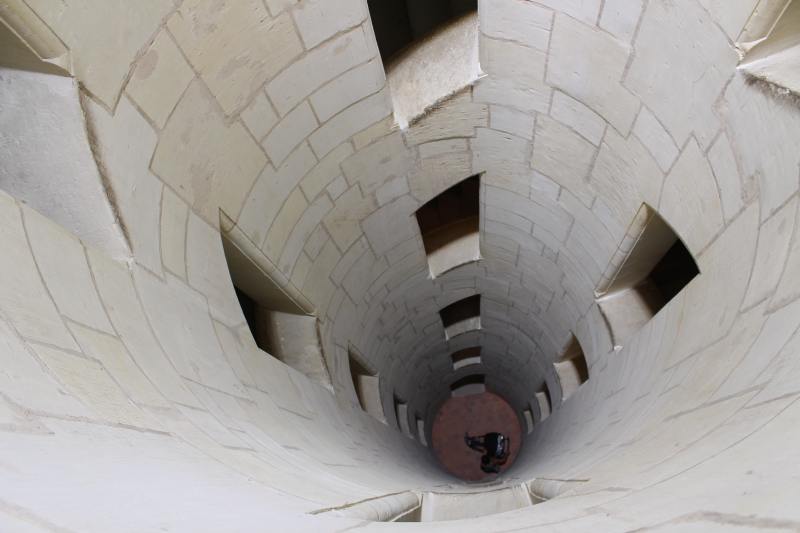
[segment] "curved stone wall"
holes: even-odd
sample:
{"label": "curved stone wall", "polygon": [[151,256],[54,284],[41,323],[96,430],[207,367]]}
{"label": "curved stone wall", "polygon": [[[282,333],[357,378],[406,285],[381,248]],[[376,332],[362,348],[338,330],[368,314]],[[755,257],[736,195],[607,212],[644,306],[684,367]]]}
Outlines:
{"label": "curved stone wall", "polygon": [[[393,126],[391,100],[364,0],[92,1],[77,4],[40,1],[10,6],[44,23],[69,48],[96,162],[131,244],[134,260],[120,263],[6,194],[0,195],[0,344],[0,442],[5,473],[0,488],[0,530],[135,531],[339,530],[370,525],[342,513],[350,504],[404,491],[459,490],[420,444],[396,431],[394,394],[408,402],[408,411],[430,420],[456,378],[449,353],[480,343],[488,385],[504,395],[520,414],[546,383],[554,406],[552,417],[538,424],[503,484],[535,481],[550,500],[540,505],[461,523],[423,524],[441,530],[702,528],[796,529],[800,523],[794,500],[798,459],[800,236],[796,234],[800,180],[800,110],[737,72],[737,41],[763,6],[756,0],[595,0],[575,1],[481,0],[479,11],[481,78],[400,129]],[[237,302],[222,249],[220,220],[229,220],[314,309],[335,394],[257,349]],[[658,210],[696,259],[701,274],[617,351],[594,297],[643,202]],[[481,260],[431,278],[414,211],[443,191],[475,173],[481,175]],[[347,365],[352,347],[379,373],[388,428],[359,409]],[[553,364],[574,333],[589,365],[590,379],[564,404]],[[438,310],[471,295],[481,294],[481,329],[446,341]],[[309,514],[334,508],[336,517]]]}

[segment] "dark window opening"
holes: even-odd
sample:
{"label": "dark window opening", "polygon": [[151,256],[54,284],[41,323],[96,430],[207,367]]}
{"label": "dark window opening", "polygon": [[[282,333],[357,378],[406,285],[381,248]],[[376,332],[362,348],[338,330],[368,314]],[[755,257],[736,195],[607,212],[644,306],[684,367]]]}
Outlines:
{"label": "dark window opening", "polygon": [[425,37],[447,23],[469,13],[477,10],[477,0],[368,0],[369,9],[379,49],[385,64],[389,63],[398,53],[413,43]]}
{"label": "dark window opening", "polygon": [[459,379],[451,384],[450,388],[452,396],[464,396],[482,393],[486,391],[485,380],[485,375],[481,374],[472,374]]}
{"label": "dark window opening", "polygon": [[661,216],[646,204],[642,206],[624,240],[635,243],[608,277],[607,286],[599,293],[598,304],[609,327],[614,345],[619,346],[637,332],[655,315],[684,289],[700,272],[695,260],[680,238]]}
{"label": "dark window opening", "polygon": [[463,349],[455,352],[451,355],[454,371],[467,366],[481,363],[481,346]]}
{"label": "dark window opening", "polygon": [[479,259],[480,255],[479,236],[480,192],[480,179],[477,175],[466,179],[443,192],[422,206],[416,214],[432,276],[436,277],[446,271],[466,263]]}
{"label": "dark window opening", "polygon": [[350,373],[356,397],[361,408],[366,412],[383,423],[386,423],[380,396],[380,379],[377,372],[372,371],[361,358],[354,353],[353,349],[348,351],[348,360]]}
{"label": "dark window opening", "polygon": [[561,356],[554,364],[556,372],[558,376],[562,392],[562,402],[565,401],[577,391],[579,387],[589,379],[589,373],[587,364],[583,350],[575,335],[573,334],[569,343]]}
{"label": "dark window opening", "polygon": [[536,393],[536,401],[539,408],[539,422],[541,422],[548,418],[551,413],[552,405],[549,388],[545,382],[540,390],[540,391]]}
{"label": "dark window opening", "polygon": [[301,307],[234,242],[226,235],[222,236],[223,247],[232,283],[245,320],[258,348],[282,362],[332,390],[330,378],[318,334],[316,318],[305,313]]}
{"label": "dark window opening", "polygon": [[398,429],[407,436],[413,438],[409,422],[409,416],[408,403],[396,395],[394,395],[394,406]]}
{"label": "dark window opening", "polygon": [[450,339],[462,333],[473,330],[480,329],[480,295],[475,295],[454,303],[440,310],[440,315],[445,331],[446,339]]}

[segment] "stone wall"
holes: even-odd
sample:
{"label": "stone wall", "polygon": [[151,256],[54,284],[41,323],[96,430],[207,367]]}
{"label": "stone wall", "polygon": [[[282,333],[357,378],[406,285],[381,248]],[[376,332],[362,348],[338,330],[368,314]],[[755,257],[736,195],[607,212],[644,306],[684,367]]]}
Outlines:
{"label": "stone wall", "polygon": [[[305,516],[310,511],[449,482],[422,447],[395,430],[393,393],[408,401],[409,411],[429,418],[455,378],[449,353],[479,343],[488,377],[521,413],[529,402],[539,418],[535,394],[547,383],[555,412],[535,429],[507,481],[570,480],[560,498],[488,519],[493,530],[541,527],[580,531],[653,528],[799,527],[794,494],[797,456],[800,235],[796,234],[800,180],[800,114],[793,104],[748,84],[737,71],[736,43],[758,0],[693,0],[481,0],[479,11],[481,77],[401,130],[393,125],[391,99],[364,0],[182,0],[54,2],[39,0],[24,4],[69,48],[97,165],[131,244],[133,261],[119,262],[6,195],[1,195],[0,374],[0,442],[9,467],[0,484],[0,523],[11,529],[97,531],[128,530],[335,530],[363,524],[356,520]],[[221,210],[314,307],[335,395],[256,348],[235,298],[219,238]],[[643,202],[657,209],[695,257],[702,273],[621,349],[615,352],[593,294]],[[414,211],[446,188],[481,173],[481,260],[431,279]],[[351,345],[380,373],[389,428],[359,410],[346,364]],[[563,405],[553,364],[574,332],[585,351],[591,378]],[[479,292],[482,330],[446,342],[438,309]],[[488,521],[440,526],[442,530],[486,529]]]}

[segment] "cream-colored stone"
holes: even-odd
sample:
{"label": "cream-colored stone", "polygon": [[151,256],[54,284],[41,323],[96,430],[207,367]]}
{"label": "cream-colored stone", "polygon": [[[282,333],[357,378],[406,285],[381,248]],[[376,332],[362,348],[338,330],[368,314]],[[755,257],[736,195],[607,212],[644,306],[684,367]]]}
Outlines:
{"label": "cream-colored stone", "polygon": [[105,177],[110,183],[116,205],[135,257],[142,264],[158,274],[161,270],[161,262],[159,242],[159,204],[163,185],[150,171],[148,167],[157,142],[156,133],[130,102],[124,97],[120,102],[113,117],[100,107],[90,102],[87,106],[95,136],[95,151],[105,171]]}
{"label": "cream-colored stone", "polygon": [[318,157],[323,157],[340,144],[346,141],[359,132],[390,114],[390,106],[388,90],[384,90],[366,98],[346,109],[331,119],[310,136],[309,141],[314,151]]}
{"label": "cream-colored stone", "polygon": [[633,123],[638,107],[638,100],[621,85],[621,79],[630,54],[629,46],[605,33],[562,15],[557,15],[555,20],[548,64],[547,81],[583,103],[602,116],[622,134],[627,134]]}
{"label": "cream-colored stone", "polygon": [[212,320],[204,297],[176,278],[167,273],[165,282],[143,270],[135,267],[134,272],[135,283],[145,312],[157,338],[168,358],[182,376],[235,395],[242,394],[242,385],[236,378],[224,357],[214,331]]}
{"label": "cream-colored stone", "polygon": [[295,188],[289,195],[278,212],[268,231],[266,239],[262,249],[267,256],[277,263],[278,258],[279,258],[288,237],[302,215],[308,204],[299,188]]}
{"label": "cream-colored stone", "polygon": [[106,371],[116,380],[134,402],[151,406],[166,407],[170,404],[158,393],[142,372],[135,364],[122,343],[118,338],[83,327],[73,323],[70,327],[82,349],[84,354],[101,362]]}
{"label": "cream-colored stone", "polygon": [[222,245],[222,240],[217,229],[211,226],[193,213],[189,213],[186,235],[186,260],[187,278],[189,285],[203,294],[208,301],[210,314],[216,319],[228,325],[234,325],[239,323],[241,318],[241,309],[233,289],[233,285]]}
{"label": "cream-colored stone", "polygon": [[522,138],[532,140],[535,120],[534,116],[528,115],[506,107],[494,105],[490,107],[490,128],[506,132]]}
{"label": "cream-colored stone", "polygon": [[366,18],[367,14],[364,3],[358,0],[305,0],[293,12],[294,19],[307,49],[313,48],[322,42],[340,32],[348,29],[359,24]]}
{"label": "cream-colored stone", "polygon": [[345,73],[323,87],[310,96],[310,101],[317,117],[323,123],[344,109],[364,98],[380,90],[385,84],[385,78],[381,61],[374,59]]}
{"label": "cream-colored stone", "polygon": [[73,63],[72,67],[80,81],[109,108],[113,108],[122,90],[132,64],[138,52],[155,32],[164,17],[173,7],[170,3],[157,0],[149,0],[133,3],[122,0],[89,0],[81,2],[55,2],[51,0],[31,0],[28,4],[70,50]]}
{"label": "cream-colored stone", "polygon": [[161,202],[161,254],[164,266],[166,268],[178,276],[186,279],[186,231],[189,212],[188,206],[176,195],[170,189],[164,187]]}
{"label": "cream-colored stone", "polygon": [[[718,121],[711,108],[734,68],[738,58],[724,34],[713,25],[708,14],[694,0],[682,0],[669,5],[658,3],[649,4],[643,16],[635,55],[624,82],[625,86],[638,95],[664,126],[678,145],[682,145],[692,132],[705,148],[718,128]],[[670,47],[663,46],[666,39],[675,44]],[[681,39],[671,38],[681,34]]]}
{"label": "cream-colored stone", "polygon": [[540,0],[539,3],[587,23],[594,24],[597,20],[601,4],[601,0],[567,0],[563,1],[557,0]]}
{"label": "cream-colored stone", "polygon": [[595,145],[599,145],[606,128],[606,122],[596,113],[580,102],[560,91],[554,92],[550,114],[554,119],[571,128]]}
{"label": "cream-colored stone", "polygon": [[776,287],[784,268],[789,251],[791,237],[796,231],[794,224],[798,210],[798,198],[796,196],[761,225],[756,253],[756,259],[751,276],[749,287],[742,307],[749,307],[761,301],[770,295]]}
{"label": "cream-colored stone", "polygon": [[456,184],[473,175],[472,158],[468,152],[462,152],[442,155],[422,160],[420,166],[408,175],[408,185],[413,196],[424,203]]}
{"label": "cream-colored stone", "polygon": [[658,204],[664,179],[664,175],[655,160],[635,136],[629,136],[626,140],[614,131],[609,130],[600,149],[591,176],[590,185],[610,211],[611,215],[619,226],[626,228],[631,224],[642,203],[647,203],[655,208]]}
{"label": "cream-colored stone", "polygon": [[253,93],[266,82],[271,79],[303,51],[302,45],[288,14],[280,15],[273,19],[269,17],[262,2],[255,0],[224,1],[210,0],[189,0],[182,3],[178,11],[169,19],[168,28],[227,115],[238,112],[248,103]]}
{"label": "cream-colored stone", "polygon": [[342,168],[347,179],[351,185],[359,183],[364,194],[369,194],[390,179],[405,175],[409,170],[413,162],[409,153],[404,144],[402,134],[396,133],[383,139],[356,153],[342,162]]}
{"label": "cream-colored stone", "polygon": [[643,9],[643,0],[606,0],[599,20],[599,26],[623,41],[630,42],[634,34]]}
{"label": "cream-colored stone", "polygon": [[[721,111],[727,122],[727,133],[741,172],[743,198],[750,199],[756,196],[756,188],[763,221],[783,204],[798,188],[798,168],[800,164],[800,150],[785,140],[800,138],[800,121],[796,120],[795,109],[788,103],[763,92],[756,87],[749,86],[741,76],[736,76],[728,86]],[[758,146],[769,147],[765,150],[751,149]]]}
{"label": "cream-colored stone", "polygon": [[376,52],[362,26],[316,48],[292,64],[266,85],[267,93],[281,115],[285,114],[327,82],[356,66],[374,57]]}
{"label": "cream-colored stone", "polygon": [[35,260],[54,302],[63,315],[70,319],[103,331],[112,332],[112,327],[96,291],[83,246],[78,240],[54,223],[34,211],[26,211],[25,216],[25,225]]}
{"label": "cream-colored stone", "polygon": [[540,116],[537,122],[532,161],[532,167],[537,171],[549,177],[574,194],[585,203],[590,203],[592,196],[588,188],[587,180],[596,152],[596,147],[578,135],[555,120],[546,117]]}
{"label": "cream-colored stone", "polygon": [[76,345],[65,326],[41,279],[27,239],[19,208],[12,198],[0,190],[0,239],[4,253],[0,254],[0,267],[4,275],[4,280],[0,287],[0,309],[21,335],[63,347],[77,349]]}
{"label": "cream-colored stone", "polygon": [[455,95],[448,101],[448,105],[432,111],[416,123],[409,127],[406,133],[406,139],[411,146],[442,138],[461,137],[474,137],[476,127],[485,126],[488,120],[488,106],[473,103],[471,91],[467,90]]}
{"label": "cream-colored stone", "polygon": [[285,159],[297,146],[301,142],[317,129],[317,121],[311,108],[307,102],[303,102],[279,122],[265,139],[262,144],[264,148],[274,165],[280,165]]}
{"label": "cream-colored stone", "polygon": [[679,151],[670,137],[652,113],[647,108],[643,106],[634,125],[633,132],[650,152],[656,160],[661,168],[664,172],[668,171],[672,164],[678,156]]}
{"label": "cream-colored stone", "polygon": [[730,221],[741,209],[744,203],[742,183],[736,161],[726,134],[722,133],[709,150],[708,157],[710,163],[719,187],[723,210],[726,221]]}
{"label": "cream-colored stone", "polygon": [[[287,237],[278,261],[278,266],[283,272],[292,273],[300,255],[303,251],[304,247],[316,229],[321,227],[322,219],[333,209],[333,202],[325,195],[321,195],[303,212]],[[320,370],[318,369],[312,375],[319,375]],[[328,378],[319,378],[324,380]]]}
{"label": "cream-colored stone", "polygon": [[218,207],[224,210],[229,216],[236,217],[242,208],[246,195],[266,162],[266,158],[241,125],[237,123],[227,126],[210,96],[199,81],[195,81],[190,86],[163,131],[154,155],[151,169],[160,177],[209,222],[218,224]]}
{"label": "cream-colored stone", "polygon": [[4,397],[26,408],[41,412],[77,416],[86,416],[90,413],[81,403],[67,393],[52,376],[48,375],[33,355],[33,351],[25,346],[24,342],[19,338],[5,321],[0,320],[0,360],[3,364],[0,368],[0,382]]}
{"label": "cream-colored stone", "polygon": [[353,147],[348,142],[341,145],[332,151],[319,162],[302,180],[301,185],[303,191],[307,198],[313,199],[334,180],[343,174],[340,168],[341,162],[353,153]]}
{"label": "cream-colored stone", "polygon": [[665,179],[659,211],[664,218],[673,228],[693,255],[698,255],[723,226],[724,222],[721,203],[715,181],[709,165],[696,142],[692,140],[688,144],[668,175]]}
{"label": "cream-colored stone", "polygon": [[303,142],[276,171],[270,165],[261,173],[249,194],[237,223],[240,228],[246,233],[256,246],[260,247],[266,237],[266,233],[284,201],[300,182],[303,177],[315,167],[316,159],[307,144]]}
{"label": "cream-colored stone", "polygon": [[362,234],[359,222],[374,211],[378,207],[375,201],[371,196],[363,197],[358,186],[354,185],[345,192],[335,203],[332,210],[325,218],[324,223],[334,241],[340,250],[348,250]]}
{"label": "cream-colored stone", "polygon": [[34,345],[37,354],[54,375],[64,384],[66,388],[92,411],[103,421],[120,423],[136,427],[159,429],[158,424],[149,416],[135,406],[104,369],[100,363],[59,350],[41,345]]}
{"label": "cream-colored stone", "polygon": [[138,61],[126,89],[129,95],[159,128],[163,128],[170,114],[175,107],[180,97],[188,86],[194,75],[190,67],[186,62],[183,56],[166,31],[161,31],[148,51]]}
{"label": "cream-colored stone", "polygon": [[548,45],[552,23],[553,13],[533,3],[521,0],[504,1],[500,0],[487,0],[479,4],[481,23],[481,31],[487,36],[499,39],[511,40],[542,51],[546,51]]}
{"label": "cream-colored stone", "polygon": [[171,400],[190,406],[199,406],[198,402],[183,384],[180,377],[156,340],[141,306],[131,275],[126,265],[109,259],[98,252],[90,250],[88,255],[93,274],[96,280],[98,291],[105,304],[115,329],[139,368],[144,372],[160,393]]}
{"label": "cream-colored stone", "polygon": [[275,126],[279,120],[268,99],[263,91],[259,91],[254,98],[248,107],[243,110],[240,116],[248,129],[257,141],[261,141]]}

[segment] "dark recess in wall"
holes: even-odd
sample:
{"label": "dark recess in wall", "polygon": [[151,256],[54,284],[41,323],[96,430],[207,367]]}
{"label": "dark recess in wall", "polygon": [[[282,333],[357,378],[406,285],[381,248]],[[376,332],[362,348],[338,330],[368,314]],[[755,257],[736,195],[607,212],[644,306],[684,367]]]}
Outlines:
{"label": "dark recess in wall", "polygon": [[399,52],[414,42],[424,37],[448,22],[469,12],[477,10],[477,0],[368,0],[369,9],[380,52],[385,64],[389,61]]}

